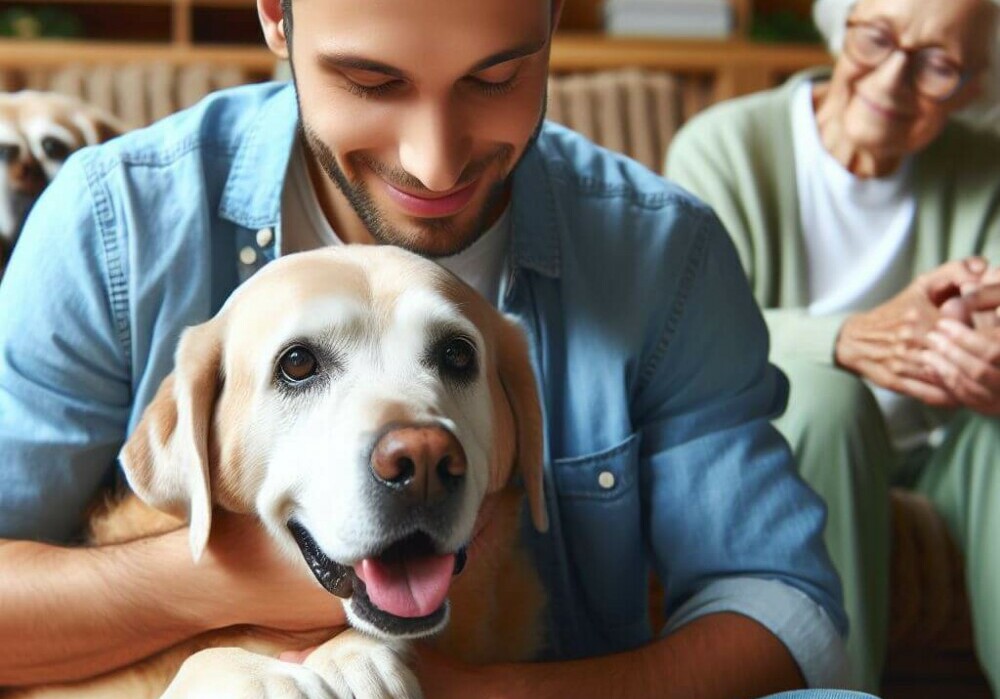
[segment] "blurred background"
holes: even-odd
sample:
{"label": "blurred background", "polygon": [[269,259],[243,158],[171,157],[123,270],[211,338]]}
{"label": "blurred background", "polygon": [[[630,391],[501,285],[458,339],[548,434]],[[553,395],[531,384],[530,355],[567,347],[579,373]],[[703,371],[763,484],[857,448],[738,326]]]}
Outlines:
{"label": "blurred background", "polygon": [[[581,131],[602,144],[625,152],[658,171],[670,138],[683,121],[715,101],[774,86],[796,70],[828,61],[811,25],[809,0],[568,0],[554,47],[550,116]],[[0,90],[43,89],[79,96],[115,114],[131,127],[141,126],[191,104],[213,89],[274,77],[276,64],[263,45],[253,0],[0,0]]]}

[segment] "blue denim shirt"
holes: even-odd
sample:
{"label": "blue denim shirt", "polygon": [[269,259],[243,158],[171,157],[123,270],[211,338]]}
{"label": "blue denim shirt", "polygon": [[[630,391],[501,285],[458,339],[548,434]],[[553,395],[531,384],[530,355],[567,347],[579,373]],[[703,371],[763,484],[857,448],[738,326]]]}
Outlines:
{"label": "blue denim shirt", "polygon": [[[782,639],[814,685],[840,681],[844,620],[839,583],[822,544],[825,507],[796,475],[788,447],[769,423],[786,406],[787,381],[768,361],[768,335],[728,237],[710,209],[639,165],[595,146],[562,127],[547,124],[513,176],[511,272],[500,307],[521,319],[530,338],[544,402],[547,449],[546,480],[551,532],[529,536],[551,599],[551,656],[580,657],[632,648],[652,640],[647,607],[647,576],[654,570],[664,584],[671,629],[711,611],[734,611],[758,620]],[[173,349],[183,327],[209,319],[240,282],[273,257],[283,181],[298,118],[292,87],[273,84],[219,92],[184,113],[72,157],[33,211],[0,289],[0,536],[64,540],[77,533],[87,504],[114,473],[117,452],[172,364]]]}

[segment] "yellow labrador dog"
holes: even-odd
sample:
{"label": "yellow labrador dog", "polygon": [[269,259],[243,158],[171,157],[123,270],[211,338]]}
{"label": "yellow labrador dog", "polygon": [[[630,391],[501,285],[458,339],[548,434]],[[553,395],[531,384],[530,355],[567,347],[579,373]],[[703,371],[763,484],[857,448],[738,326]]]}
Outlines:
{"label": "yellow labrador dog", "polygon": [[[416,255],[388,247],[350,246],[288,256],[266,267],[236,291],[216,317],[183,333],[175,366],[122,451],[122,462],[132,489],[146,503],[170,515],[151,519],[135,500],[118,507],[98,522],[98,539],[111,540],[133,537],[189,521],[191,554],[197,559],[208,544],[214,506],[256,515],[293,566],[305,566],[345,608],[352,630],[295,635],[258,629],[232,629],[205,636],[123,671],[75,686],[36,688],[25,696],[74,697],[324,697],[418,697],[421,691],[405,660],[407,640],[434,635],[445,650],[474,663],[530,658],[540,643],[541,587],[518,544],[518,515],[525,491],[536,528],[548,528],[542,493],[542,443],[540,410],[526,343],[518,327],[447,271]],[[302,666],[277,660],[279,652],[318,645]]]}
{"label": "yellow labrador dog", "polygon": [[69,155],[84,146],[101,143],[123,132],[124,128],[115,118],[80,100],[59,94],[27,90],[14,93],[0,93],[0,276],[17,238],[28,211]]}

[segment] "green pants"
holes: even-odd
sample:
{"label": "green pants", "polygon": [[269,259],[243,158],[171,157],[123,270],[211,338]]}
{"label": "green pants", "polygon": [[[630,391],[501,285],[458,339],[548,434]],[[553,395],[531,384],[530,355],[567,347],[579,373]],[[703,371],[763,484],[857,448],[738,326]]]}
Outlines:
{"label": "green pants", "polygon": [[[825,500],[829,509],[825,540],[843,583],[845,604],[851,627],[847,649],[858,685],[877,693],[885,653],[888,624],[889,501],[888,490],[898,458],[894,453],[877,403],[865,384],[854,375],[831,367],[795,359],[774,358],[790,379],[791,391],[788,410],[775,424],[790,442],[799,463],[801,475]],[[917,481],[917,489],[934,503],[964,554],[977,653],[996,695],[1000,681],[1000,421],[961,410],[948,425],[945,441],[933,450]]]}

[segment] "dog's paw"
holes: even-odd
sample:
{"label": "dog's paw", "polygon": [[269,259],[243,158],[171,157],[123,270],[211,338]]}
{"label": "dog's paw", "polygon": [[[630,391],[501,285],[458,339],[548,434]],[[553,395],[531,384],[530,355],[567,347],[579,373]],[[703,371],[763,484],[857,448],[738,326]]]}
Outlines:
{"label": "dog's paw", "polygon": [[308,656],[303,664],[314,671],[325,680],[339,699],[422,699],[422,693],[416,677],[408,665],[405,657],[406,645],[376,639],[350,628],[319,647]]}
{"label": "dog's paw", "polygon": [[160,699],[347,699],[351,696],[337,693],[312,669],[236,648],[213,648],[198,652],[187,659]]}

